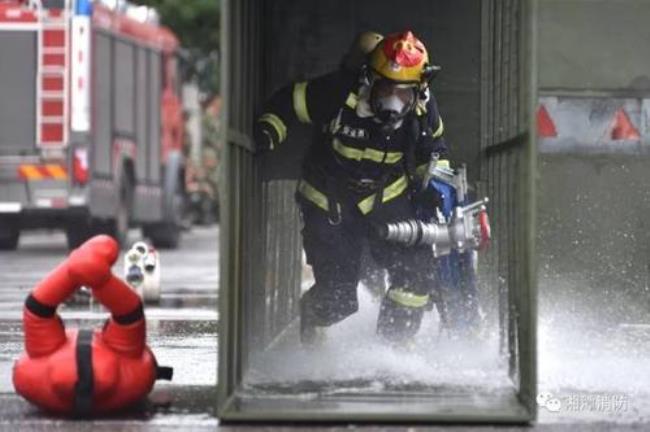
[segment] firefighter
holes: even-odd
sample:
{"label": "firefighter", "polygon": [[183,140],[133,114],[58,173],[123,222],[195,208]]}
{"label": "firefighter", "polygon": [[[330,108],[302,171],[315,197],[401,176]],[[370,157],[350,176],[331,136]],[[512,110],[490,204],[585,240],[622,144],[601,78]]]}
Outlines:
{"label": "firefighter", "polygon": [[347,67],[309,81],[297,82],[281,89],[270,98],[254,126],[255,142],[260,151],[272,150],[282,145],[296,122],[310,124],[322,132],[309,149],[303,162],[302,177],[298,184],[296,198],[303,217],[303,243],[308,263],[313,267],[315,283],[300,299],[301,341],[309,343],[325,328],[342,320],[358,310],[357,291],[362,245],[367,239],[373,258],[389,272],[390,286],[382,300],[377,325],[378,334],[391,343],[408,342],[418,330],[424,310],[436,285],[432,249],[427,247],[407,248],[382,241],[374,233],[374,225],[414,218],[416,204],[431,209],[441,201],[435,192],[418,190],[419,181],[434,153],[439,155],[439,163],[448,165],[447,150],[443,137],[443,123],[428,85],[439,68],[430,63],[425,46],[410,31],[390,35],[379,41],[361,68]]}
{"label": "firefighter", "polygon": [[[107,236],[96,236],[77,249],[32,290],[25,303],[23,314],[26,353],[16,362],[13,372],[13,381],[16,391],[32,403],[50,412],[83,416],[108,413],[125,408],[143,399],[150,391],[156,379],[171,379],[172,368],[159,367],[153,354],[145,343],[146,333],[142,302],[136,293],[110,272],[119,252],[118,242]],[[91,287],[93,296],[111,312],[111,317],[101,330],[66,329],[55,309],[82,285]]]}
{"label": "firefighter", "polygon": [[[384,35],[371,31],[364,31],[357,35],[343,57],[340,67],[343,69],[353,73],[357,73],[366,65],[369,55],[381,41]],[[374,300],[382,298],[386,289],[385,270],[375,262],[370,253],[367,241],[363,245],[363,250],[361,254],[359,279]]]}

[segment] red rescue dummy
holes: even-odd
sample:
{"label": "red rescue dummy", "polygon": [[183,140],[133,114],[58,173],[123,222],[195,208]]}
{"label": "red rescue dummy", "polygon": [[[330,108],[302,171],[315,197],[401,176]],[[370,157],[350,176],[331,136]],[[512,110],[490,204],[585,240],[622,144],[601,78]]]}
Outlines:
{"label": "red rescue dummy", "polygon": [[[116,242],[108,236],[96,236],[72,252],[69,257],[36,286],[26,300],[23,315],[26,353],[16,362],[13,372],[13,383],[17,392],[35,405],[54,413],[83,415],[102,414],[121,409],[141,400],[149,393],[156,379],[171,379],[171,368],[158,368],[154,355],[145,344],[146,330],[141,299],[123,281],[111,274],[111,268],[118,256],[119,248]],[[111,316],[102,329],[92,330],[66,329],[56,311],[57,306],[63,302],[81,286],[91,287],[93,296],[111,312]]]}

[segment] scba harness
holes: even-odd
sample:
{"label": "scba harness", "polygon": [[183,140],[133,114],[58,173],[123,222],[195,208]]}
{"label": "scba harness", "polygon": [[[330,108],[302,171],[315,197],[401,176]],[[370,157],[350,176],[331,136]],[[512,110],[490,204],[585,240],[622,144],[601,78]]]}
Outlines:
{"label": "scba harness", "polygon": [[298,195],[325,211],[333,224],[341,223],[341,203],[350,202],[364,216],[406,192],[415,193],[420,183],[416,179],[418,172],[416,151],[427,138],[434,140],[442,136],[442,121],[438,120],[438,129],[434,132],[428,124],[430,120],[424,104],[417,112],[412,112],[403,119],[397,129],[385,129],[376,123],[370,115],[360,116],[357,110],[358,100],[357,93],[351,92],[333,120],[324,128],[320,136],[319,153],[308,161],[298,188]]}
{"label": "scba harness", "polygon": [[[111,267],[117,258],[119,250],[117,243],[108,236],[97,236],[85,243],[35,287],[26,300],[23,315],[26,353],[15,363],[13,374],[14,387],[19,394],[42,409],[59,414],[86,416],[109,413],[126,408],[141,400],[149,393],[156,379],[172,379],[172,369],[158,366],[154,355],[146,344],[146,327],[141,299],[124,282],[111,273]],[[111,316],[101,330],[65,329],[62,321],[56,312],[56,307],[81,286],[90,287],[95,298],[111,312]]]}

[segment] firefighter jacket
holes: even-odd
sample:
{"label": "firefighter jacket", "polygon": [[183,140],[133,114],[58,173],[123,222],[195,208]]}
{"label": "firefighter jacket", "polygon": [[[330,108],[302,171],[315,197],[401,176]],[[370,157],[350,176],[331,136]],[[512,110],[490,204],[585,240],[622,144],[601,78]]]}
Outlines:
{"label": "firefighter jacket", "polygon": [[338,71],[304,82],[297,82],[279,90],[269,100],[255,125],[255,138],[258,146],[271,150],[282,145],[297,122],[314,125],[314,137],[303,163],[302,176],[298,186],[298,196],[326,211],[333,211],[333,206],[344,202],[356,206],[364,216],[378,206],[409,191],[426,169],[434,152],[440,154],[439,164],[448,166],[446,145],[443,136],[444,126],[434,97],[427,92],[418,102],[414,110],[395,127],[388,130],[375,119],[368,102],[369,87],[359,82],[357,75],[349,72]]}

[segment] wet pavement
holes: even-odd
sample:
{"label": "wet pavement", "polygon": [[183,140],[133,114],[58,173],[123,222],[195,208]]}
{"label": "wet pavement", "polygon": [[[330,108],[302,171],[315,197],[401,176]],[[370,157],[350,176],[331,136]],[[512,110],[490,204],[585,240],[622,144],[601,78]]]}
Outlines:
{"label": "wet pavement", "polygon": [[[35,409],[14,393],[11,378],[12,364],[23,350],[21,320],[23,301],[33,285],[67,255],[63,234],[43,232],[28,233],[22,237],[18,252],[0,252],[0,430],[17,431],[30,430],[82,430],[90,429],[131,430],[214,430],[218,423],[215,416],[215,390],[217,371],[217,314],[216,309],[218,278],[218,228],[195,228],[185,234],[181,248],[175,251],[160,251],[162,293],[160,303],[146,306],[148,341],[160,364],[175,367],[172,383],[158,382],[146,402],[117,417],[84,422],[51,418]],[[67,326],[87,328],[101,326],[108,315],[100,306],[83,297],[74,304],[63,305],[59,310]],[[113,269],[116,274],[122,276],[121,258]],[[130,241],[138,240],[137,231],[131,231]]]}
{"label": "wet pavement", "polygon": [[638,297],[606,303],[589,291],[590,284],[579,278],[574,279],[541,270],[539,282],[538,354],[538,386],[542,398],[555,398],[555,406],[539,406],[539,421],[552,424],[565,422],[586,423],[608,422],[614,424],[615,430],[631,430],[635,427],[644,426],[639,430],[650,430],[650,317],[636,316],[629,314],[608,314],[604,312],[604,306],[631,310],[648,302],[645,298]]}
{"label": "wet pavement", "polygon": [[[215,415],[215,398],[217,343],[218,229],[195,228],[186,235],[181,250],[161,252],[162,296],[160,304],[147,306],[148,340],[160,363],[175,367],[174,381],[158,383],[146,402],[118,416],[85,421],[76,421],[49,417],[31,406],[13,392],[11,369],[14,360],[22,351],[21,308],[25,297],[35,282],[66,256],[65,238],[59,233],[31,233],[23,237],[18,252],[0,252],[0,431],[25,431],[56,430],[66,431],[233,430],[349,430],[350,426],[315,427],[308,425],[233,426],[220,424]],[[540,408],[538,423],[532,427],[454,426],[449,428],[456,431],[606,431],[613,430],[650,431],[650,362],[650,325],[638,321],[615,324],[587,320],[579,308],[560,315],[555,305],[560,301],[567,305],[568,299],[558,299],[557,290],[567,291],[561,281],[542,278],[540,285],[539,390],[561,403]],[[275,358],[280,346],[256,363],[247,389],[259,394],[270,386],[273,393],[309,393],[309,388],[294,387],[290,378],[308,377],[321,380],[334,393],[352,393],[376,389],[375,371],[388,370],[402,382],[413,382],[412,373],[421,378],[425,367],[421,356],[391,360],[391,353],[380,351],[371,343],[358,343],[359,331],[372,333],[376,304],[366,298],[369,305],[344,327],[333,330],[330,353],[344,357],[346,339],[357,350],[344,374],[322,353],[291,352],[297,359],[288,378],[281,367],[286,357]],[[464,373],[455,375],[459,385],[502,388],[503,381],[494,380],[498,364],[492,344],[487,344],[482,355],[465,355]],[[62,307],[61,314],[68,326],[100,326],[107,315],[99,306],[86,302]],[[431,340],[431,353],[425,352],[427,358],[436,358],[436,370],[428,369],[432,382],[440,378],[439,371],[459,366],[458,348],[451,350]],[[358,426],[360,430],[439,431],[448,429],[441,426]],[[374,371],[363,364],[365,356],[375,363],[378,356],[382,360]],[[326,357],[320,364],[312,357]],[[121,275],[120,261],[114,270]],[[138,240],[133,230],[131,240]]]}

